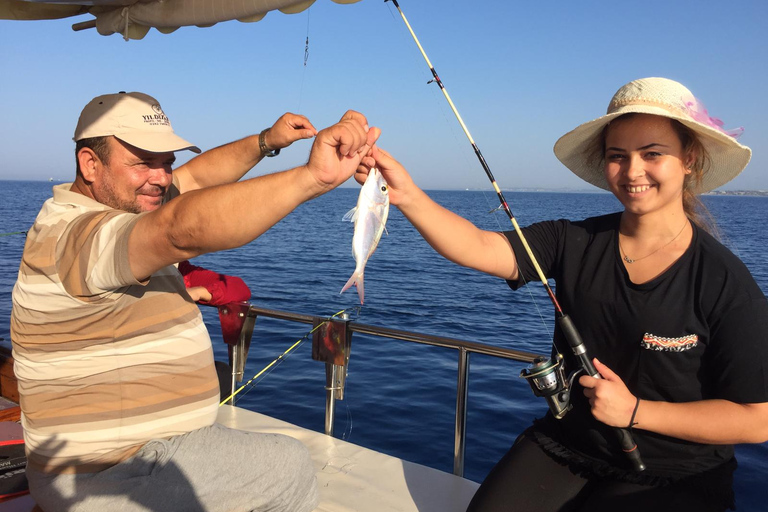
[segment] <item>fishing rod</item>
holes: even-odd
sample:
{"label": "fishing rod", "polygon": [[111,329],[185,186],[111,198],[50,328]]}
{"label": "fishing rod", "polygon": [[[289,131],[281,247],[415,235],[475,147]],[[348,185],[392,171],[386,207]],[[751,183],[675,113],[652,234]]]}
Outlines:
{"label": "fishing rod", "polygon": [[[570,408],[570,389],[576,376],[582,371],[593,377],[601,378],[587,353],[581,337],[575,325],[569,316],[564,313],[504,196],[479,148],[475,142],[411,26],[396,0],[383,0],[387,2],[391,1],[397,9],[413,39],[418,47],[434,78],[428,83],[435,82],[439,87],[472,146],[474,151],[493,187],[500,201],[500,205],[508,217],[541,281],[555,309],[556,320],[581,368],[566,378],[563,363],[563,356],[558,353],[554,359],[542,357],[538,358],[530,369],[523,370],[521,374],[529,383],[535,395],[546,398],[551,411],[556,418],[561,419]],[[625,453],[636,471],[643,471],[645,466],[629,429],[616,427],[615,430],[622,449]]]}

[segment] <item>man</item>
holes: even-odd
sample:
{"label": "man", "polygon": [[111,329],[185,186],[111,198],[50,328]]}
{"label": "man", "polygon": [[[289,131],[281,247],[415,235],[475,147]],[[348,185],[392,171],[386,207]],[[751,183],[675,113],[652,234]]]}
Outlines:
{"label": "man", "polygon": [[[255,239],[303,202],[333,189],[350,177],[379,136],[379,129],[369,129],[362,114],[350,111],[338,123],[318,133],[305,117],[286,113],[269,130],[203,153],[172,172],[175,150],[201,150],[176,135],[156,99],[140,93],[121,93],[97,97],[83,109],[75,132],[77,169],[75,183],[57,186],[29,232],[13,296],[12,335],[28,456],[28,477],[32,495],[45,511],[224,510],[310,511],[317,505],[315,474],[305,447],[289,437],[239,432],[215,424],[219,394],[210,341],[198,309],[185,292],[184,283],[173,264],[202,254],[241,246]],[[286,171],[237,182],[255,164],[297,140],[316,136],[307,164]]]}

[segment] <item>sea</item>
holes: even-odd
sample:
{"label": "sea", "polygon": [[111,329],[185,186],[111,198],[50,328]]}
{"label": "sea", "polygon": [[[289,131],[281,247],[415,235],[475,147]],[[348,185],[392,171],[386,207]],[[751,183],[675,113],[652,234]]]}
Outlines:
{"label": "sea", "polygon": [[[302,205],[257,240],[241,248],[197,257],[193,263],[219,272],[242,277],[252,291],[251,303],[266,308],[325,317],[346,309],[355,322],[441,336],[548,355],[554,326],[552,306],[539,282],[512,293],[504,281],[456,266],[437,255],[395,207],[391,209],[385,234],[365,270],[365,304],[361,306],[355,289],[338,293],[356,267],[351,252],[353,225],[341,219],[356,203],[359,188],[341,188]],[[452,472],[458,354],[452,350],[354,333],[344,399],[337,402],[335,436],[360,445],[447,472]],[[525,364],[474,354],[470,361],[465,477],[480,482],[523,429],[548,409],[543,399],[535,397],[519,374]],[[305,341],[237,396],[238,405],[322,432],[324,427],[325,366],[311,359],[311,341]],[[10,346],[9,321],[12,291],[27,230],[45,199],[51,196],[51,182],[0,181],[0,339],[0,344]],[[702,198],[719,224],[723,241],[745,263],[764,293],[768,293],[768,197],[716,195]],[[504,194],[521,227],[544,219],[578,219],[621,210],[621,205],[608,193],[509,192]],[[768,443],[737,446],[738,467],[735,484],[738,511],[766,511],[768,496]],[[300,339],[305,339],[311,325],[258,317],[246,369],[246,382]],[[431,198],[487,230],[511,230],[510,220],[496,209],[499,201],[493,191],[429,191]],[[216,309],[203,307],[203,316],[213,339],[217,360],[228,360]],[[240,223],[234,211],[227,222]]]}

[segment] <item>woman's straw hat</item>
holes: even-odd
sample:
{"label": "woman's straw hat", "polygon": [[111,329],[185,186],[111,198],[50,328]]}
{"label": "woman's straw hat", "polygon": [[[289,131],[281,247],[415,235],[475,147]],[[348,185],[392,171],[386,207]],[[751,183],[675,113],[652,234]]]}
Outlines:
{"label": "woman's straw hat", "polygon": [[623,114],[634,113],[651,114],[675,119],[695,131],[710,157],[710,166],[705,171],[696,192],[703,193],[716,189],[736,177],[747,165],[751,157],[751,149],[735,141],[744,129],[725,131],[720,120],[709,116],[706,110],[687,88],[675,81],[663,78],[645,78],[630,82],[619,89],[610,102],[606,115],[581,125],[560,138],[554,146],[554,152],[558,159],[580,178],[602,189],[609,190],[601,165],[591,161],[586,150],[607,124]]}

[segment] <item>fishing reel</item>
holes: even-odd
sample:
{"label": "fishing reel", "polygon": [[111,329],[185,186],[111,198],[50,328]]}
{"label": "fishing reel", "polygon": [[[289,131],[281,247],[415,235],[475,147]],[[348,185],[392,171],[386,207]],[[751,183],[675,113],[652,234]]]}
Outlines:
{"label": "fishing reel", "polygon": [[544,356],[538,356],[529,367],[522,370],[520,376],[528,382],[535,396],[545,398],[553,415],[558,419],[562,419],[572,407],[570,403],[570,393],[575,377],[584,370],[579,369],[566,378],[563,358],[562,354],[558,353],[552,359]]}

